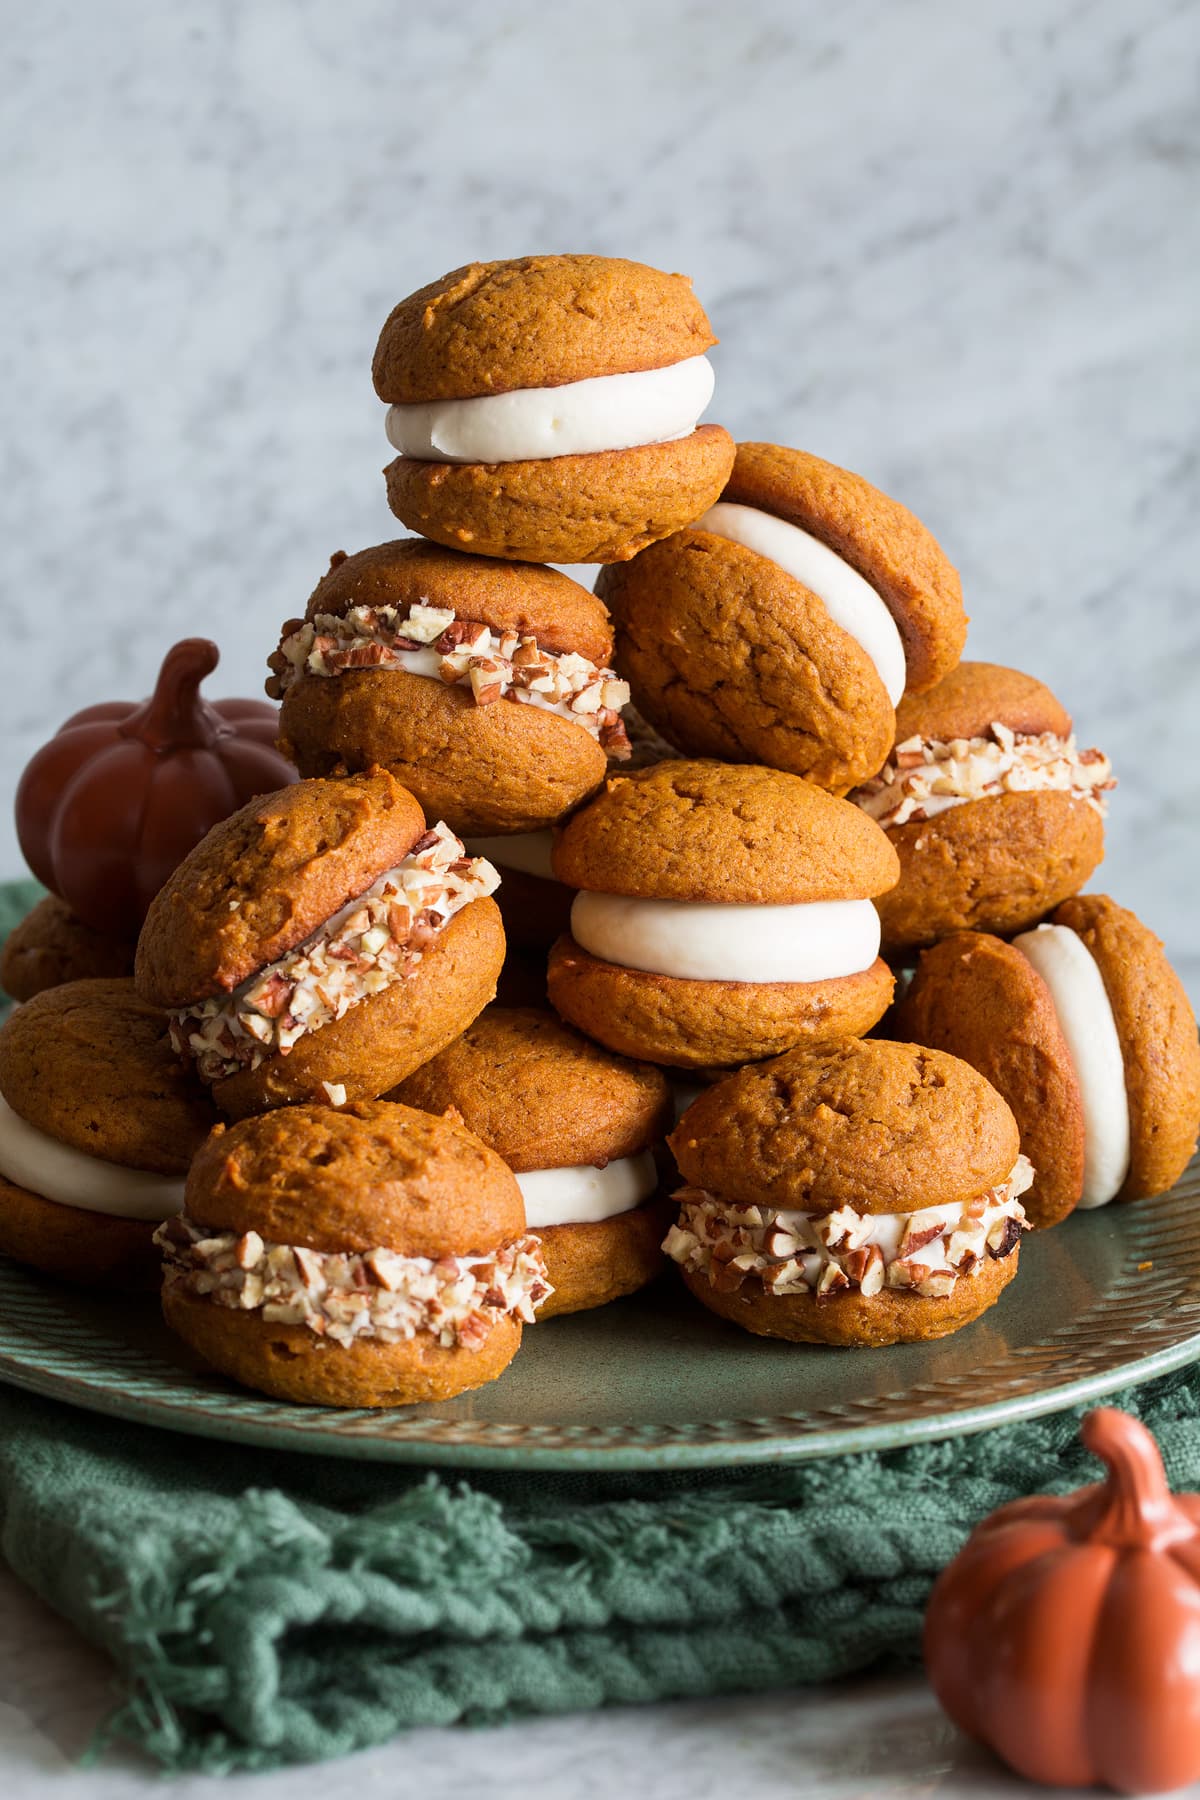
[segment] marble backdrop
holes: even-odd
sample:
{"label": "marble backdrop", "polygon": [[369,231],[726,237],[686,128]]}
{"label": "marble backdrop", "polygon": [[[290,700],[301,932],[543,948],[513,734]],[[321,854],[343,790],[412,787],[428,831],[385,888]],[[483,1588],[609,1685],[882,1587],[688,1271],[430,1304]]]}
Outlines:
{"label": "marble backdrop", "polygon": [[1163,0],[840,0],[605,0],[464,0],[440,9],[380,0],[45,1],[5,10],[2,163],[7,175],[4,361],[5,660],[0,875],[18,871],[7,802],[24,759],[67,713],[98,698],[144,694],[166,646],[184,633],[212,634],[224,653],[214,692],[257,692],[280,620],[299,610],[329,554],[395,534],[379,474],[387,452],[368,368],[377,329],[395,298],[463,261],[566,247],[625,254],[691,273],[721,337],[714,416],[739,435],[783,438],[862,471],[925,517],[963,571],[975,653],[1042,674],[1074,708],[1082,737],[1111,751],[1119,774],[1103,883],[1160,930],[1195,985],[1200,969],[1192,928],[1200,856],[1191,758],[1200,653],[1197,565],[1198,346],[1197,7]]}

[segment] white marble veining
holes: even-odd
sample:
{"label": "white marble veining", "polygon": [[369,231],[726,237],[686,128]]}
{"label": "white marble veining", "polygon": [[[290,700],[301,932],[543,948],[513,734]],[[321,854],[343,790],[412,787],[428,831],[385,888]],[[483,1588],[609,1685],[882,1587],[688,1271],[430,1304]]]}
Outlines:
{"label": "white marble veining", "polygon": [[[751,0],[737,8],[707,0],[464,0],[444,9],[362,0],[149,5],[143,0],[42,0],[5,17],[0,151],[8,179],[3,327],[5,631],[0,875],[19,871],[8,803],[23,761],[65,715],[97,698],[144,694],[165,648],[184,633],[211,633],[224,651],[215,692],[257,692],[280,620],[300,610],[329,553],[397,535],[379,474],[388,452],[368,370],[377,329],[395,298],[463,261],[550,248],[622,253],[690,272],[721,336],[714,416],[738,434],[790,440],[864,472],[924,516],[963,570],[975,653],[1042,674],[1073,707],[1082,739],[1108,748],[1119,773],[1103,885],[1153,923],[1200,994],[1193,897],[1200,873],[1191,755],[1200,662],[1197,520],[1200,392],[1194,71],[1200,16],[1186,0],[911,0]],[[950,1734],[916,1685],[614,1714],[420,1742],[285,1783],[290,1794],[385,1791],[399,1759],[418,1752],[430,1800],[488,1769],[491,1793],[775,1796],[1017,1792]],[[0,1771],[12,1800],[57,1789],[103,1685],[95,1660],[7,1585],[0,1600]],[[80,1784],[93,1798],[127,1793],[150,1778],[110,1768]]]}

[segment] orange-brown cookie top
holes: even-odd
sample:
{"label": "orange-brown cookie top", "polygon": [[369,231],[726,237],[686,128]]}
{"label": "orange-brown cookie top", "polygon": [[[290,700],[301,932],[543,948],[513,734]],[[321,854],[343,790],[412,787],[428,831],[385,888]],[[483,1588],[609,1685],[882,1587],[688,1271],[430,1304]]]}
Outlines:
{"label": "orange-brown cookie top", "polygon": [[425,818],[415,798],[385,770],[377,768],[344,778],[308,780],[252,801],[211,830],[179,866],[152,902],[138,944],[135,973],[139,994],[151,1003],[168,1009],[230,991],[260,968],[298,946],[338,909],[403,860],[425,829]]}
{"label": "orange-brown cookie top", "polygon": [[821,540],[869,582],[892,612],[905,649],[908,689],[922,691],[944,678],[958,663],[966,638],[967,623],[958,573],[927,528],[909,510],[858,475],[802,451],[767,443],[739,443],[733,472],[721,499],[771,512]]}
{"label": "orange-brown cookie top", "polygon": [[885,833],[855,805],[828,795],[798,776],[759,766],[675,758],[612,780],[556,833],[552,864],[557,878],[574,888],[642,897],[718,903],[794,904],[837,899],[872,898],[895,885],[900,865]]}
{"label": "orange-brown cookie top", "polygon": [[964,661],[933,688],[918,694],[905,694],[896,710],[896,743],[902,743],[915,736],[928,740],[947,741],[986,735],[993,723],[1001,723],[1019,735],[1069,737],[1073,725],[1069,714],[1044,683],[1017,670],[985,662]]}
{"label": "orange-brown cookie top", "polygon": [[405,1255],[431,1257],[489,1252],[522,1233],[525,1226],[524,1202],[514,1176],[501,1158],[461,1125],[400,1104],[381,1100],[354,1102],[340,1109],[304,1103],[216,1128],[196,1157],[187,1180],[186,1210],[198,1222],[219,1231],[255,1231],[268,1242],[361,1253],[382,1247]]}
{"label": "orange-brown cookie top", "polygon": [[399,404],[476,396],[570,383],[595,377],[664,367],[703,353],[717,341],[688,278],[620,258],[572,254],[468,264],[400,301],[384,324],[374,356],[372,376],[379,399]]}
{"label": "orange-brown cookie top", "polygon": [[217,1116],[208,1096],[185,1070],[170,1045],[163,1013],[140,999],[129,979],[86,979],[45,990],[12,1014],[0,1032],[0,1093],[11,1108],[37,1130],[88,1155],[126,1167],[168,1175],[182,1175]]}
{"label": "orange-brown cookie top", "polygon": [[543,648],[557,652],[573,651],[602,666],[611,660],[614,634],[603,602],[568,576],[543,564],[514,562],[452,550],[419,538],[389,541],[348,556],[338,551],[311,596],[304,616],[311,621],[321,614],[343,615],[353,607],[396,607],[405,618],[414,604],[453,609],[458,618],[534,636]]}
{"label": "orange-brown cookie top", "polygon": [[1195,1016],[1184,986],[1167,958],[1161,941],[1136,915],[1105,895],[1079,894],[1059,905],[1048,922],[1076,931],[1098,965],[1112,1011],[1122,1052],[1129,1107],[1131,1160],[1127,1178],[1118,1198],[1141,1198],[1162,1192],[1177,1180],[1195,1150],[1200,1122],[1200,1049]]}
{"label": "orange-brown cookie top", "polygon": [[822,1212],[846,1206],[863,1213],[900,1213],[968,1201],[1009,1177],[1020,1146],[1015,1118],[1001,1096],[970,1066],[949,1054],[911,1044],[847,1038],[820,1047],[796,1049],[768,1062],[749,1066],[706,1091],[688,1109],[668,1141],[686,1180],[729,1201]]}
{"label": "orange-brown cookie top", "polygon": [[519,1173],[546,1168],[604,1164],[643,1151],[664,1135],[671,1120],[671,1092],[664,1073],[648,1064],[629,1061],[599,1047],[543,1009],[491,1006],[445,1051],[407,1078],[389,1097],[436,1114],[453,1108],[475,1134],[494,1149]]}

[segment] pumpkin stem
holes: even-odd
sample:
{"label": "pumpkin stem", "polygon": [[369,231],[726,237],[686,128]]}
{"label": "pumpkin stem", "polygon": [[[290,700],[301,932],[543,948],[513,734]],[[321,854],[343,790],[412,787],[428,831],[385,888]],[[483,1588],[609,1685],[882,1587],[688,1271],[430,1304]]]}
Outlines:
{"label": "pumpkin stem", "polygon": [[1074,1522],[1078,1535],[1117,1546],[1159,1548],[1177,1539],[1195,1535],[1195,1525],[1177,1508],[1169,1489],[1161,1456],[1154,1437],[1138,1420],[1116,1408],[1100,1408],[1086,1415],[1080,1432],[1084,1446],[1108,1466],[1105,1482],[1085,1493]]}
{"label": "pumpkin stem", "polygon": [[153,695],[125,719],[119,727],[120,735],[138,738],[158,754],[179,748],[206,746],[229,731],[228,723],[199,694],[200,683],[216,668],[220,655],[216,644],[208,639],[190,638],[176,643],[165,656]]}

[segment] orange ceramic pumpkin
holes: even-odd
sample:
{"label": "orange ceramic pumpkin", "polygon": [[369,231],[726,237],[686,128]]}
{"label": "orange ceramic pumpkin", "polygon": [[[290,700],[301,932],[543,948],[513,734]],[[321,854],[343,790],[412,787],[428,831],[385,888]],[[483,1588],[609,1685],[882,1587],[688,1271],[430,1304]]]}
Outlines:
{"label": "orange ceramic pumpkin", "polygon": [[207,702],[199,696],[199,683],[218,665],[218,647],[206,639],[189,639],[176,644],[166,655],[153,696],[143,703],[113,702],[92,706],[72,716],[27,765],[17,792],[16,813],[19,843],[33,873],[91,928],[118,938],[136,937],[149,902],[180,861],[213,826],[256,795],[273,791],[297,779],[294,767],[274,747],[278,711],[255,698]]}
{"label": "orange ceramic pumpkin", "polygon": [[1062,1786],[1106,1785],[1127,1793],[1159,1792],[1200,1778],[1200,1495],[1171,1496],[1155,1440],[1133,1417],[1107,1407],[1087,1415],[1082,1440],[1108,1467],[1107,1480],[1063,1498],[1032,1498],[1003,1507],[980,1525],[934,1586],[925,1621],[925,1660],[935,1694],[954,1722],[1031,1780]]}

